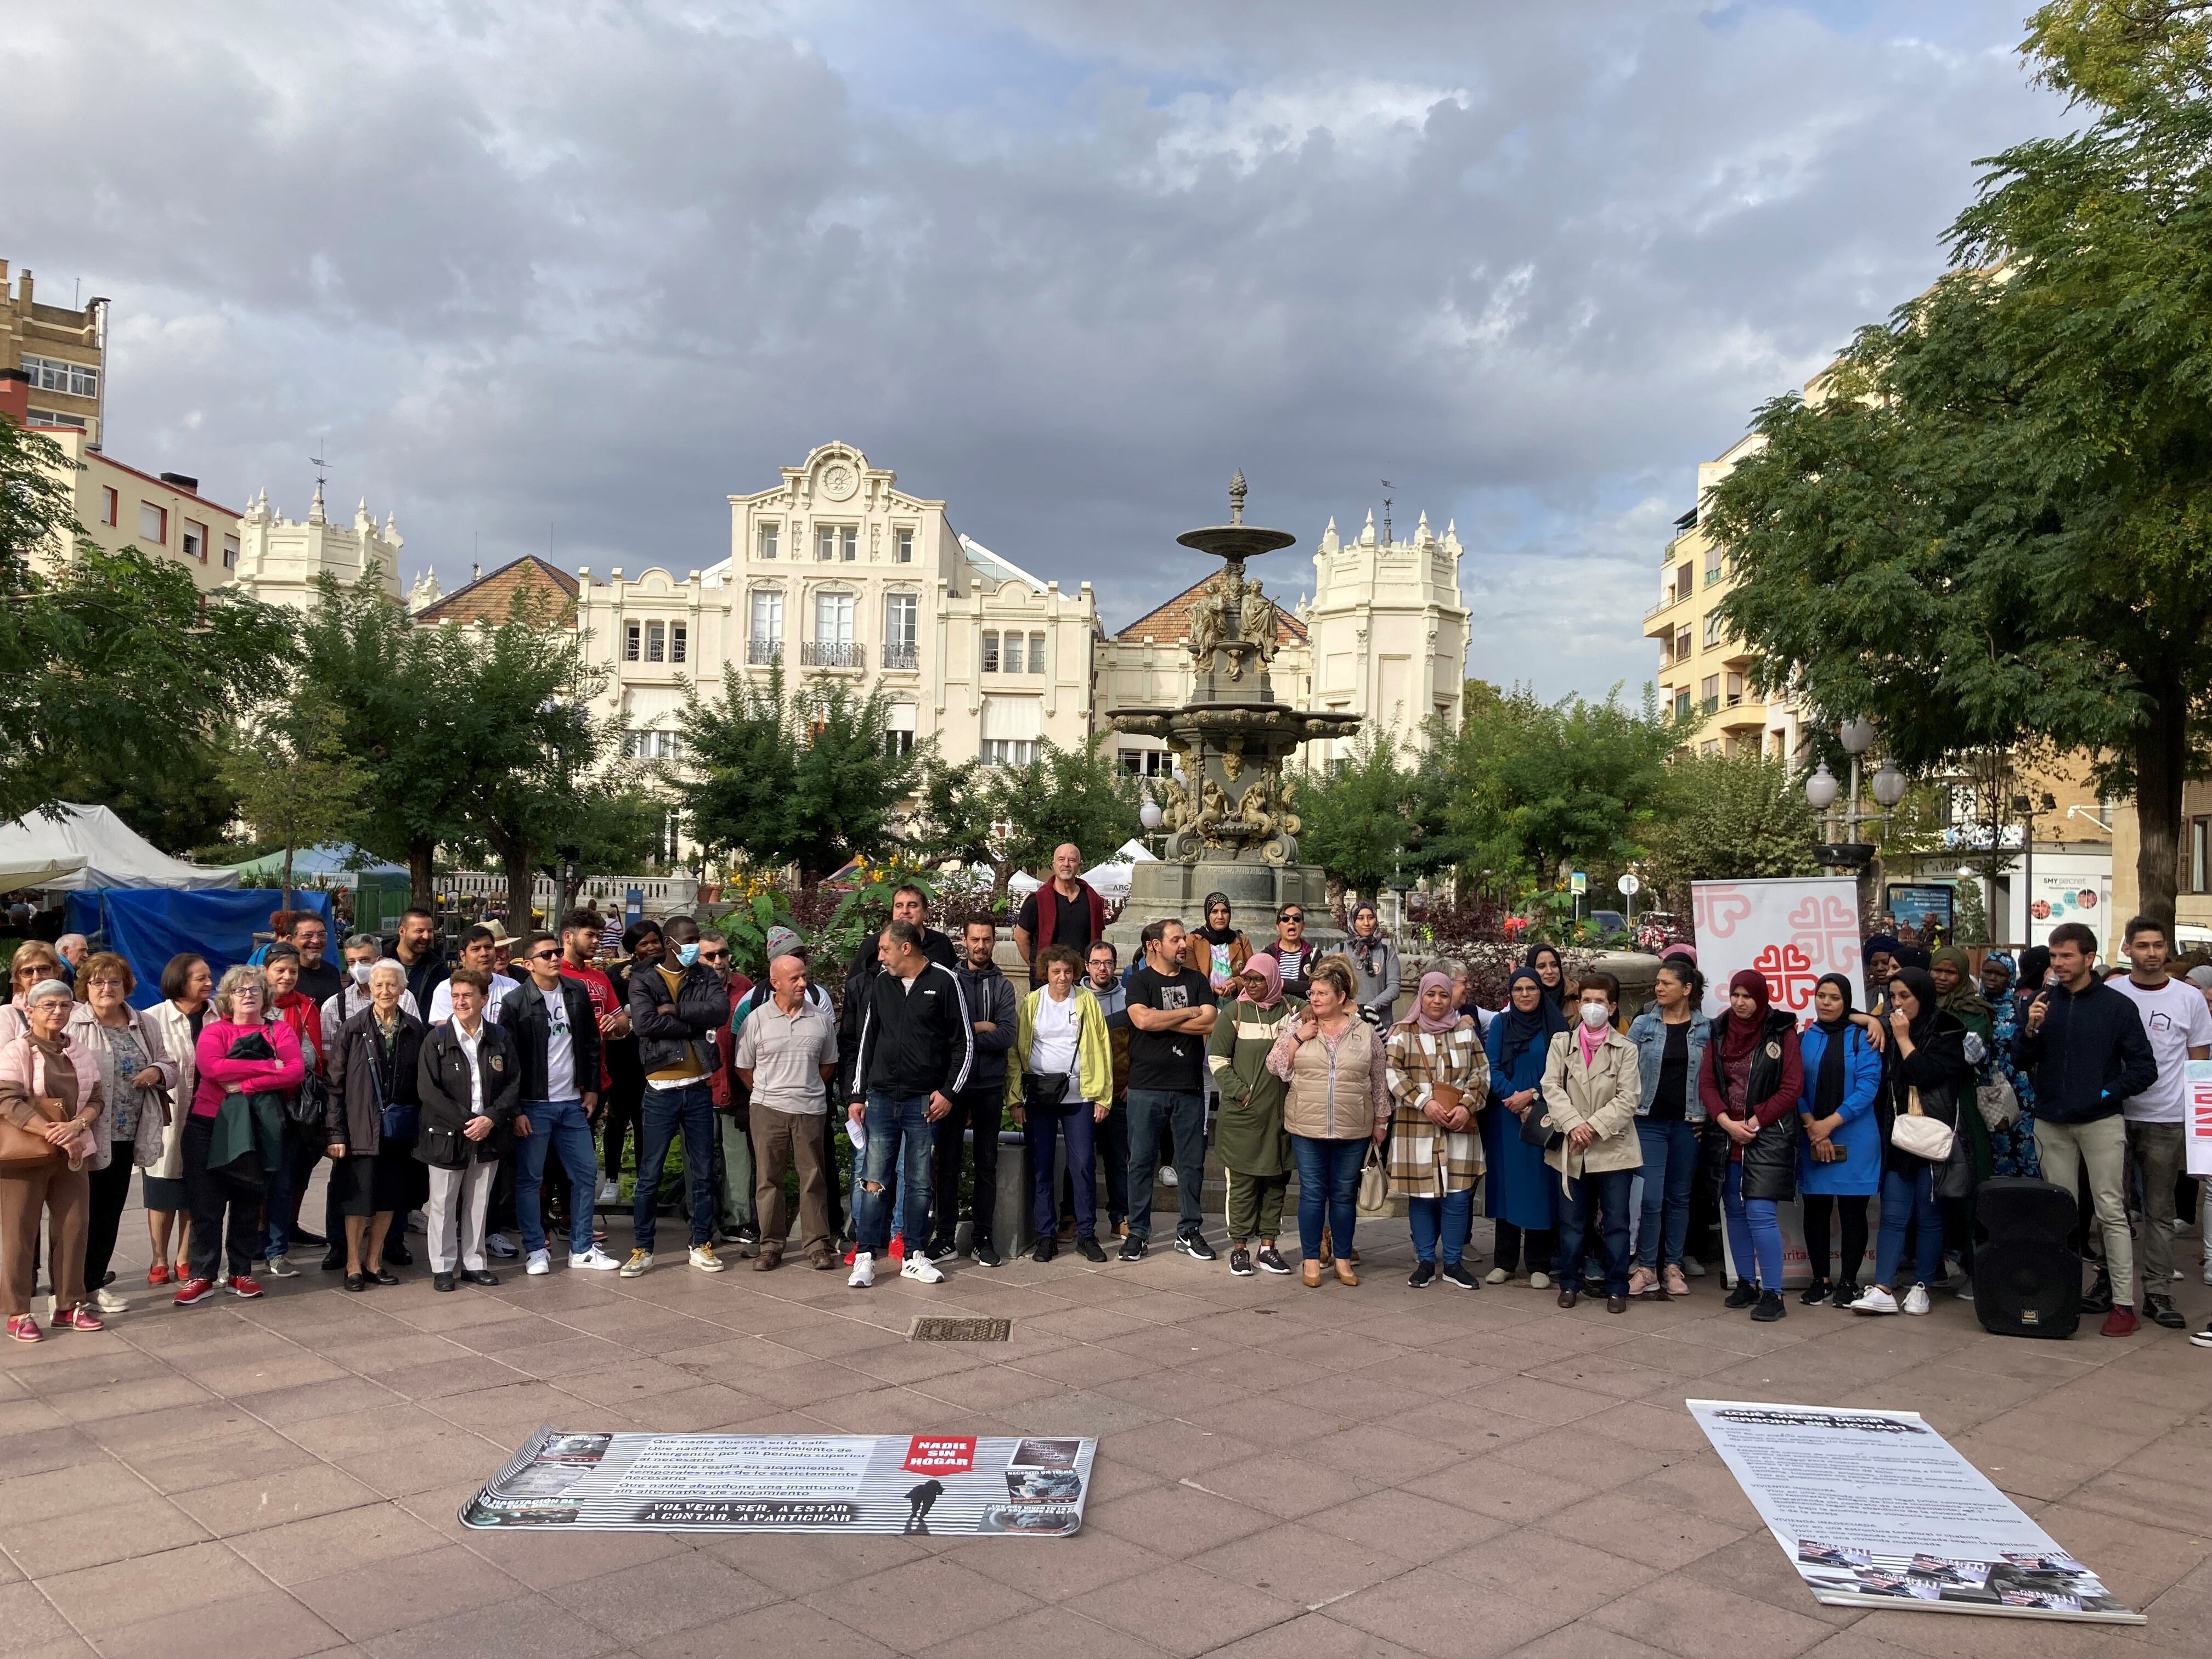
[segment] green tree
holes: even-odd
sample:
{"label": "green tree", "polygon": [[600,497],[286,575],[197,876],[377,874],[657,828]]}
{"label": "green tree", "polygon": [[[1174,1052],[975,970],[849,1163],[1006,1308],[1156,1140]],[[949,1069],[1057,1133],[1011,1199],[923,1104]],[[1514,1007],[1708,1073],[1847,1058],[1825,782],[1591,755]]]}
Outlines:
{"label": "green tree", "polygon": [[1946,233],[1954,270],[1882,325],[1863,329],[1830,374],[1817,404],[1787,397],[1765,406],[1754,425],[1765,441],[1709,498],[1708,520],[1741,578],[1723,605],[1727,623],[1759,653],[1757,678],[1770,690],[1788,683],[1823,719],[1867,714],[1901,768],[1933,772],[1960,749],[2010,748],[2032,737],[2096,754],[2106,788],[2136,795],[2142,832],[2137,877],[2146,913],[2172,919],[2183,781],[2202,765],[2212,666],[2212,106],[2207,4],[2191,0],[2063,0],[2034,14],[2024,49],[2036,79],[2069,95],[2086,118],[2073,133],[2017,144],[1989,161],[1979,193]]}
{"label": "green tree", "polygon": [[1547,704],[1525,686],[1504,693],[1482,681],[1469,681],[1464,721],[1443,761],[1453,785],[1449,828],[1467,868],[1516,874],[1547,887],[1566,868],[1601,869],[1624,866],[1642,852],[1642,837],[1664,796],[1667,760],[1677,746],[1678,733],[1647,695],[1640,710],[1625,707],[1615,694],[1599,702],[1576,696]]}
{"label": "green tree", "polygon": [[1415,774],[1399,763],[1397,745],[1388,731],[1362,732],[1351,756],[1309,772],[1293,802],[1304,826],[1298,837],[1300,857],[1321,866],[1330,883],[1371,896],[1401,871],[1413,823],[1412,809],[1417,790]]}
{"label": "green tree", "polygon": [[1673,909],[1686,911],[1691,882],[1816,874],[1816,825],[1802,790],[1781,761],[1754,756],[1679,756],[1668,769],[1660,806],[1645,833],[1652,885]]}
{"label": "green tree", "polygon": [[225,781],[225,753],[210,743],[195,737],[170,745],[158,768],[118,764],[115,757],[105,750],[82,754],[58,789],[61,799],[105,804],[133,830],[167,854],[181,857],[222,842],[239,812],[239,798]]}
{"label": "green tree", "polygon": [[856,855],[879,856],[896,843],[902,805],[919,781],[929,755],[927,747],[896,750],[890,731],[892,696],[880,686],[863,692],[836,676],[819,676],[787,688],[780,667],[759,683],[726,668],[720,694],[707,700],[688,688],[683,724],[686,771],[670,779],[688,814],[692,836],[708,853],[737,854],[760,867],[798,866],[803,884],[815,883]]}
{"label": "green tree", "polygon": [[928,767],[920,793],[915,840],[926,858],[983,864],[993,871],[993,897],[1002,896],[1016,871],[1048,875],[1053,850],[1072,842],[1092,862],[1108,857],[1139,829],[1140,793],[1137,781],[1104,745],[1064,748],[1046,740],[1030,762],[1008,766],[976,762]]}
{"label": "green tree", "polygon": [[574,905],[583,878],[592,872],[619,873],[635,869],[659,854],[667,807],[665,798],[646,787],[634,765],[602,763],[599,773],[574,783],[556,803],[537,848],[539,868],[556,884],[556,902],[549,921]]}
{"label": "green tree", "polygon": [[303,709],[295,704],[283,723],[238,731],[224,758],[222,780],[239,802],[239,814],[264,840],[282,847],[283,854],[282,884],[288,907],[292,890],[295,852],[352,838],[369,775],[343,747],[343,724],[335,711],[314,706]]}
{"label": "green tree", "polygon": [[91,542],[71,514],[64,453],[51,441],[0,415],[0,822],[70,799],[71,792],[125,778],[153,779],[207,752],[229,722],[277,689],[289,653],[288,621],[277,611],[226,589],[202,594],[183,564],[129,548],[109,553]]}

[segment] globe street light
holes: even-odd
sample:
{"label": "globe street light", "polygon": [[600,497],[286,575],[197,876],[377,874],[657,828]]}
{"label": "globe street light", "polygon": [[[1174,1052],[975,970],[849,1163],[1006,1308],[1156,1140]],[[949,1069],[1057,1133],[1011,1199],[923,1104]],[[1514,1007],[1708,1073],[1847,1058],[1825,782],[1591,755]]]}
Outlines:
{"label": "globe street light", "polygon": [[1839,792],[1840,784],[1822,761],[1818,764],[1814,772],[1806,779],[1805,793],[1809,805],[1817,812],[1825,814],[1833,804]]}
{"label": "globe street light", "polygon": [[1886,811],[1896,806],[1906,793],[1909,781],[1893,763],[1886,762],[1871,780],[1871,790],[1877,802]]}
{"label": "globe street light", "polygon": [[1140,807],[1139,817],[1142,826],[1148,833],[1158,830],[1164,820],[1164,813],[1159,805],[1147,795]]}
{"label": "globe street light", "polygon": [[1861,715],[1845,722],[1838,728],[1838,739],[1846,754],[1854,757],[1863,755],[1873,745],[1875,735],[1872,723]]}

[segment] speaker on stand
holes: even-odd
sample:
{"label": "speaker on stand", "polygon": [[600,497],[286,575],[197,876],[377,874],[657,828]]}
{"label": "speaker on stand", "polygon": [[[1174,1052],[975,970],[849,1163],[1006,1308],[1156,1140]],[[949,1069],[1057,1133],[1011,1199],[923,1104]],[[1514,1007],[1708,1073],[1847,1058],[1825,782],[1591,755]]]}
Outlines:
{"label": "speaker on stand", "polygon": [[1984,1183],[1975,1195],[1977,1239],[1973,1277],[1976,1315],[1984,1327],[1993,1334],[2063,1340],[2075,1334],[2081,1316],[2082,1260],[2067,1243],[2078,1218],[2075,1194],[2054,1182],[2019,1177],[1996,1177]]}

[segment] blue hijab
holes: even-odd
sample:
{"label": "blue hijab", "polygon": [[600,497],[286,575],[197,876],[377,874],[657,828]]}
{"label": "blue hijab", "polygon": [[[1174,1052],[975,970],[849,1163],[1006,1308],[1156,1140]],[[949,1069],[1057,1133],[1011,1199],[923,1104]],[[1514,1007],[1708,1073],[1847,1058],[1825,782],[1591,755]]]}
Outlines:
{"label": "blue hijab", "polygon": [[[1516,967],[1509,978],[1507,1006],[1492,1025],[1492,1040],[1495,1045],[1494,1061],[1499,1070],[1510,1074],[1522,1054],[1533,1043],[1548,1044],[1550,1036],[1570,1028],[1561,1008],[1553,1001],[1541,980],[1531,966]],[[1535,985],[1540,992],[1538,1006],[1534,1012],[1522,1012],[1511,1000],[1512,988],[1522,980]]]}

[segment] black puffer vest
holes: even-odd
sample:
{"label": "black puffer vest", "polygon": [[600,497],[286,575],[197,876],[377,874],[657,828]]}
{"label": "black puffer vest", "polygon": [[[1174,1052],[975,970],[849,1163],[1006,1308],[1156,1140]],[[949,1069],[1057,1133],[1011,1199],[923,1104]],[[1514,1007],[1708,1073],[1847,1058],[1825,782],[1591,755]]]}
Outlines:
{"label": "black puffer vest", "polygon": [[[1786,1200],[1796,1196],[1798,1113],[1787,1111],[1779,1120],[1761,1128],[1754,1139],[1742,1149],[1742,1195],[1745,1200]],[[1782,1077],[1784,1042],[1794,1039],[1796,1020],[1785,1012],[1770,1011],[1760,1041],[1752,1052],[1746,1097],[1747,1110],[1774,1096]],[[1704,1058],[1717,1091],[1725,1100],[1729,1091],[1722,1062],[1726,1024],[1736,1017],[1729,1011],[1715,1021]],[[1723,1158],[1732,1143],[1716,1123],[1705,1132],[1718,1140]]]}

